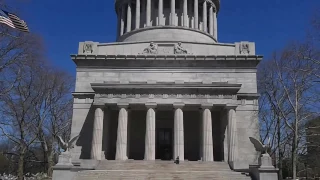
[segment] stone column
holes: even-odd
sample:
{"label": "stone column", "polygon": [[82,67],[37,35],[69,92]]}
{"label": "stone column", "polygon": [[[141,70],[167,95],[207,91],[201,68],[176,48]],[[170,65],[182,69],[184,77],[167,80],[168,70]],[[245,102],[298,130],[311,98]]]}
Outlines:
{"label": "stone column", "polygon": [[213,33],[214,30],[213,23],[213,7],[214,6],[210,5],[209,12],[209,34],[213,36],[214,35],[214,31]]}
{"label": "stone column", "polygon": [[124,33],[124,29],[125,21],[124,17],[125,19],[125,8],[124,4],[121,8],[121,20],[120,31],[120,35],[121,37]]}
{"label": "stone column", "polygon": [[103,111],[101,108],[96,108],[94,118],[93,132],[92,141],[91,158],[92,159],[97,160],[101,160],[102,152],[102,147],[103,129],[103,120],[104,116]]}
{"label": "stone column", "polygon": [[182,161],[184,161],[184,130],[183,113],[182,109],[184,105],[185,104],[178,103],[173,105],[175,110],[174,115],[174,151],[173,158],[176,159],[179,155],[179,160]]}
{"label": "stone column", "polygon": [[209,105],[202,105],[202,111],[203,109],[202,116],[202,124],[201,122],[202,128],[202,150],[202,160],[205,161],[213,161],[213,148],[212,129],[212,117],[210,109],[213,107]]}
{"label": "stone column", "polygon": [[163,25],[162,21],[163,11],[163,0],[159,0],[158,9],[158,24],[159,26]]}
{"label": "stone column", "polygon": [[127,6],[127,25],[126,32],[130,32],[131,30],[131,20],[132,16],[131,11],[131,2],[129,2]]}
{"label": "stone column", "polygon": [[128,104],[118,104],[119,108],[120,108],[118,120],[117,140],[116,145],[116,160],[126,160],[128,159],[127,154],[127,132],[128,118],[128,114],[127,110]]}
{"label": "stone column", "polygon": [[203,31],[206,32],[207,32],[207,4],[206,0],[203,2],[203,18],[202,16],[203,20]]}
{"label": "stone column", "polygon": [[183,25],[186,27],[188,27],[188,1],[187,0],[183,0],[183,23],[184,21]]}
{"label": "stone column", "polygon": [[155,160],[155,144],[156,122],[156,115],[155,113],[156,103],[150,103],[146,104],[147,110],[146,121],[146,125],[145,144],[145,151],[144,160]]}
{"label": "stone column", "polygon": [[175,26],[175,0],[171,0],[171,20],[170,25]]}
{"label": "stone column", "polygon": [[231,166],[233,165],[233,162],[235,162],[237,158],[237,126],[236,113],[235,108],[229,108],[228,111],[228,161]]}
{"label": "stone column", "polygon": [[151,26],[151,0],[147,0],[146,13],[146,26]]}
{"label": "stone column", "polygon": [[135,25],[135,29],[139,29],[140,27],[140,0],[136,0],[136,10]]}
{"label": "stone column", "polygon": [[117,39],[118,39],[120,35],[120,31],[121,17],[121,13],[120,15],[121,11],[120,12],[118,8],[117,13]]}
{"label": "stone column", "polygon": [[198,19],[198,0],[194,0],[194,28],[197,29],[198,29],[199,22]]}
{"label": "stone column", "polygon": [[217,41],[218,39],[218,34],[217,19],[217,13],[215,8],[213,15],[213,36],[214,36]]}

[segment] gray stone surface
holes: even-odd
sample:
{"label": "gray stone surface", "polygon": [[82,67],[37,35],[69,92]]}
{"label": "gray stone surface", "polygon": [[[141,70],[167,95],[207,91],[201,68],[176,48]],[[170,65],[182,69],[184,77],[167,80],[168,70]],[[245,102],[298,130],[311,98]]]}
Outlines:
{"label": "gray stone surface", "polygon": [[97,166],[97,170],[91,171],[87,171],[79,172],[76,177],[77,180],[99,179],[201,179],[224,180],[232,180],[236,179],[243,180],[247,180],[252,179],[238,172],[231,171],[227,163],[221,162],[194,162],[186,161],[182,162],[178,165],[172,163],[168,163],[164,161],[125,161],[127,162],[119,161],[103,161]]}
{"label": "gray stone surface", "polygon": [[279,169],[275,168],[272,164],[272,159],[269,154],[264,154],[259,157],[259,164],[255,165],[250,165],[250,173],[254,180],[278,180],[278,173]]}

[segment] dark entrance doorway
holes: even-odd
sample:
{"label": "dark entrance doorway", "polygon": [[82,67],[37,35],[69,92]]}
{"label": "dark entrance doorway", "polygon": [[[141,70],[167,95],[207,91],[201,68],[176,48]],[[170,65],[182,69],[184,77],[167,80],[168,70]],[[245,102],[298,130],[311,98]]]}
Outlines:
{"label": "dark entrance doorway", "polygon": [[172,154],[172,129],[170,128],[161,128],[157,129],[157,138],[156,136],[157,142],[157,147],[156,151],[157,157],[156,157],[157,159],[166,160],[171,160],[173,155]]}

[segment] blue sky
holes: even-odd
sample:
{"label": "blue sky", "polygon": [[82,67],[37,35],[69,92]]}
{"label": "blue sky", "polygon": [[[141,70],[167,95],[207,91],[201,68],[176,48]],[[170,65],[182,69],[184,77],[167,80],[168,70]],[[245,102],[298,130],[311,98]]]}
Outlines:
{"label": "blue sky", "polygon": [[[73,74],[75,73],[75,66],[69,55],[77,53],[78,45],[80,41],[114,42],[116,35],[116,15],[114,9],[114,0],[29,0],[16,4],[10,4],[28,24],[30,30],[35,33],[39,34],[43,38],[47,54],[49,59],[53,64],[66,70]],[[280,48],[291,40],[303,38],[309,23],[310,17],[317,7],[320,8],[320,0],[221,0],[221,9],[218,18],[218,31],[219,41],[223,43],[230,43],[240,41],[255,41],[257,54],[267,57],[275,50]]]}

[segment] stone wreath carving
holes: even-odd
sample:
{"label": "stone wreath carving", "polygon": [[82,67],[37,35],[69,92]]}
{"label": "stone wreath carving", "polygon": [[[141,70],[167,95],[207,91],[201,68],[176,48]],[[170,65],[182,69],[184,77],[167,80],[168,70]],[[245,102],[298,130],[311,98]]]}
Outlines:
{"label": "stone wreath carving", "polygon": [[83,47],[83,53],[85,53],[89,54],[93,53],[93,44],[91,43],[85,43]]}
{"label": "stone wreath carving", "polygon": [[240,54],[250,54],[250,47],[248,43],[241,43],[240,46]]}
{"label": "stone wreath carving", "polygon": [[150,45],[146,48],[143,50],[143,54],[158,54],[158,48],[157,44],[156,44],[152,42],[150,42]]}
{"label": "stone wreath carving", "polygon": [[174,48],[174,54],[188,54],[188,51],[182,47],[182,43],[181,42],[177,42],[179,43],[175,45]]}

